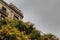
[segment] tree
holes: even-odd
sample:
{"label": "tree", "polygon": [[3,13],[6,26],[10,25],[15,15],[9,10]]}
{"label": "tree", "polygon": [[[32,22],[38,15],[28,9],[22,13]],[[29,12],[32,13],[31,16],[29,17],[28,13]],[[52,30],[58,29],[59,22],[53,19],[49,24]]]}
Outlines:
{"label": "tree", "polygon": [[15,19],[11,20],[8,18],[5,19],[5,18],[1,20],[0,23],[0,40],[14,40],[12,39],[17,40],[59,40],[55,35],[51,34],[45,34],[41,35],[41,32],[33,26],[35,25],[30,22],[24,22],[21,20],[19,20]]}
{"label": "tree", "polygon": [[56,36],[50,33],[49,34],[45,34],[42,36],[42,40],[59,40]]}

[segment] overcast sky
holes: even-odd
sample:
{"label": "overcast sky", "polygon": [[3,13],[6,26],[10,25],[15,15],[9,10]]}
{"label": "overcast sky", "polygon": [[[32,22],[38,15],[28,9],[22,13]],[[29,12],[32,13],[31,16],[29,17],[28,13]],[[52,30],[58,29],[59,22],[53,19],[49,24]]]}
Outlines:
{"label": "overcast sky", "polygon": [[12,3],[11,2],[17,6],[22,12],[24,16],[24,19],[22,20],[29,21],[30,21],[34,23],[37,29],[38,29],[45,33],[53,33],[59,37],[60,37],[60,0],[4,0],[8,3]]}

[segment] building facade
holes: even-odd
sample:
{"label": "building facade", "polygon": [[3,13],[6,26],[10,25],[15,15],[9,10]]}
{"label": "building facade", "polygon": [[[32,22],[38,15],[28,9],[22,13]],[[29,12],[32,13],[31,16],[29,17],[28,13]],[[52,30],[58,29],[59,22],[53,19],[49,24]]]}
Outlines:
{"label": "building facade", "polygon": [[5,0],[0,0],[0,18],[4,18],[7,17],[11,19],[16,19],[20,20],[23,19],[23,13],[22,15],[21,10],[18,9],[15,5],[11,3],[9,4],[4,1]]}

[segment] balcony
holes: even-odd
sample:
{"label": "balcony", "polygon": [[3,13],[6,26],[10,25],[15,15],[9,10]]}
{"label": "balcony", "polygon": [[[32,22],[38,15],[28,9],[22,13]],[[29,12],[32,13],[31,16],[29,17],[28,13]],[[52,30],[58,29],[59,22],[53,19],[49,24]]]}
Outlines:
{"label": "balcony", "polygon": [[5,17],[9,16],[7,15],[9,14],[5,12],[1,10],[0,9],[0,14]]}

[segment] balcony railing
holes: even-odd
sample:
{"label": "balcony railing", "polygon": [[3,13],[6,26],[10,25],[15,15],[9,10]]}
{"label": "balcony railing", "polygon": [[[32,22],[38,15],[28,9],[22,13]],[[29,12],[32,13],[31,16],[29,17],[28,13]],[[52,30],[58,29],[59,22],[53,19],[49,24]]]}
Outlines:
{"label": "balcony railing", "polygon": [[3,15],[7,17],[8,15],[8,13],[1,10],[0,9],[0,13]]}

